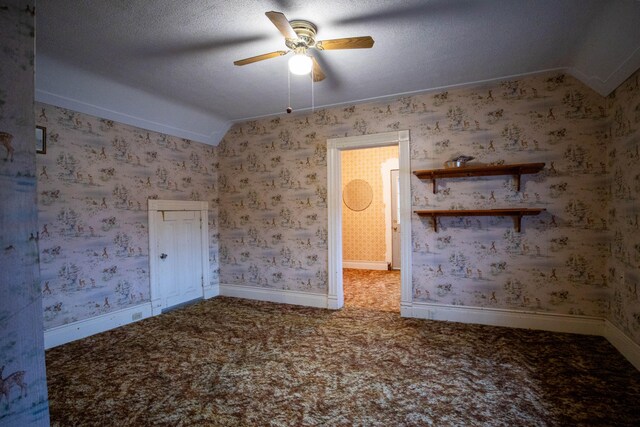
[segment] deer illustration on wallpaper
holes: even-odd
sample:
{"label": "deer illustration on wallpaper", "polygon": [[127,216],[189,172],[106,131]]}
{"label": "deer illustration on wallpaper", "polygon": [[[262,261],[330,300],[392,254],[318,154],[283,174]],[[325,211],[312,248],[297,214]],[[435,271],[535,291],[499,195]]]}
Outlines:
{"label": "deer illustration on wallpaper", "polygon": [[0,145],[2,145],[7,150],[7,154],[4,160],[6,161],[9,160],[13,162],[13,159],[14,149],[12,144],[13,136],[12,134],[5,132],[0,132]]}
{"label": "deer illustration on wallpaper", "polygon": [[0,402],[3,396],[5,397],[8,405],[10,401],[10,392],[14,385],[20,387],[20,397],[26,397],[27,393],[27,386],[24,379],[26,372],[24,371],[16,371],[9,375],[5,378],[3,378],[3,373],[5,366],[3,365],[0,369]]}

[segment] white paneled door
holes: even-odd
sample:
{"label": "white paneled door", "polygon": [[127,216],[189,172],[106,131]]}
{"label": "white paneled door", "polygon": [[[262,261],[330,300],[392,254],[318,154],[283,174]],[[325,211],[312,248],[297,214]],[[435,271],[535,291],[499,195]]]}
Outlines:
{"label": "white paneled door", "polygon": [[199,298],[203,297],[203,279],[202,234],[201,230],[202,224],[200,211],[156,211],[157,239],[157,277],[162,303],[164,309]]}

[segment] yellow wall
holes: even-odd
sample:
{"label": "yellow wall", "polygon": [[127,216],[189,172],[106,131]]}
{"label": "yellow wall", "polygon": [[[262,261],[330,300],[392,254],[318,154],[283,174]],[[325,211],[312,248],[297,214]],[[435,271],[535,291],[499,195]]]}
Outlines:
{"label": "yellow wall", "polygon": [[[345,151],[342,152],[342,181],[343,189],[352,179],[360,179],[366,181],[371,185],[373,192],[373,197],[371,205],[362,211],[352,211],[343,203],[343,259],[350,261],[385,261],[385,202],[383,198],[383,178],[381,174],[381,165],[390,158],[398,158],[398,146]],[[387,175],[386,179],[391,179]]]}

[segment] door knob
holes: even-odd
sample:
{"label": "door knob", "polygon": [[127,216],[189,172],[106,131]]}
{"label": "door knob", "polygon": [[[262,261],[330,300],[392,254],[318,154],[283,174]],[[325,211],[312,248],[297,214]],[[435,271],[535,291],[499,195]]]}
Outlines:
{"label": "door knob", "polygon": [[160,256],[160,257],[162,260],[166,259],[168,255],[166,253],[162,253]]}

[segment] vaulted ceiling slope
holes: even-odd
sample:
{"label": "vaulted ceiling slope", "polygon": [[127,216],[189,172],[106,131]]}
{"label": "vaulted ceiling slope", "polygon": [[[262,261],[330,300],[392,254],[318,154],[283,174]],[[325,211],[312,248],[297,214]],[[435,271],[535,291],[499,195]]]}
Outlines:
{"label": "vaulted ceiling slope", "polygon": [[[282,11],[288,19],[308,19],[318,26],[318,40],[369,35],[376,41],[372,49],[318,51],[314,53],[328,77],[313,86],[313,96],[316,108],[507,78],[557,69],[570,73],[601,94],[607,95],[640,66],[640,0],[415,0],[389,2],[385,0],[278,0],[257,2],[250,0],[104,0],[97,2],[60,0],[38,2],[36,37],[36,100],[197,141],[216,145],[233,122],[283,113],[288,103],[288,55],[240,67],[233,65],[234,60],[285,49],[283,37],[264,14],[270,10]],[[291,76],[291,105],[295,112],[311,108],[312,94],[310,77]]]}

